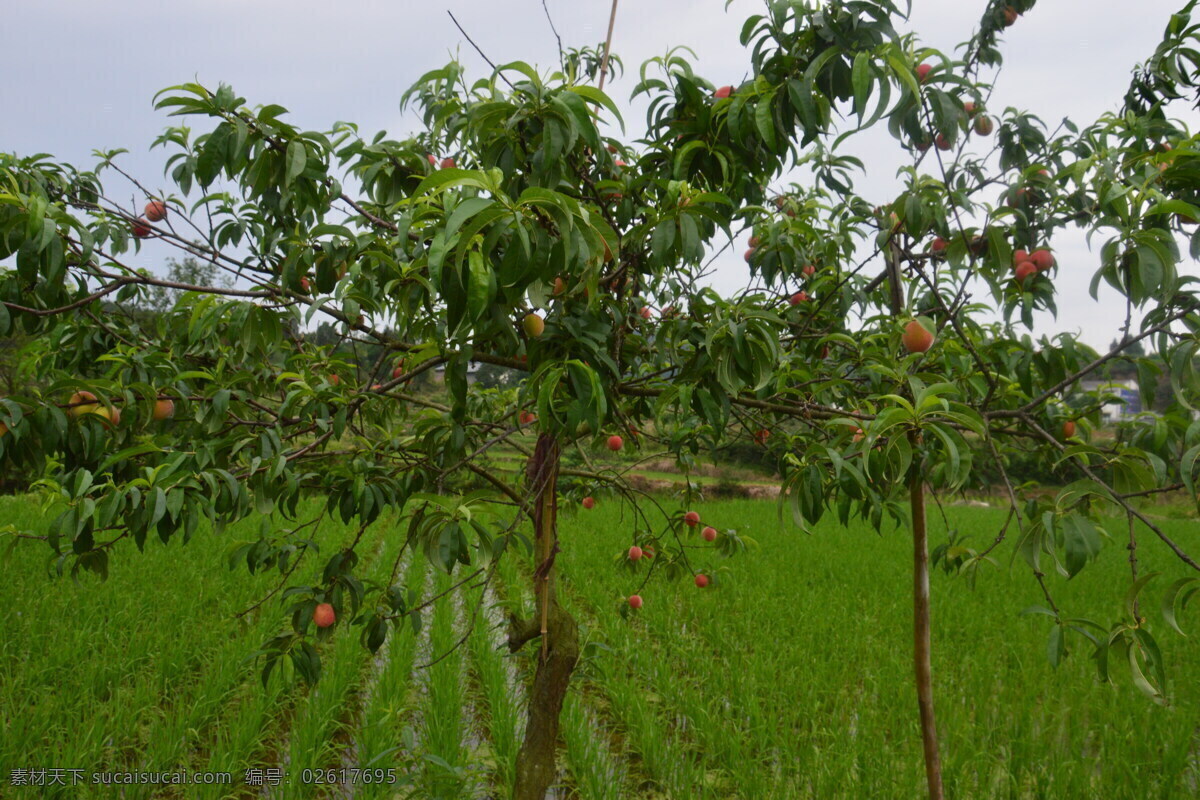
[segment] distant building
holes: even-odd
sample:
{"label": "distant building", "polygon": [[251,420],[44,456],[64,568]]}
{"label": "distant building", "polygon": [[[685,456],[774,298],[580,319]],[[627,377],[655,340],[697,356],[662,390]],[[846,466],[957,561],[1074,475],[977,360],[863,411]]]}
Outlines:
{"label": "distant building", "polygon": [[[466,375],[468,385],[474,384],[477,380],[479,371],[483,363],[471,361],[467,364]],[[434,368],[434,380],[438,383],[444,383],[446,366],[442,364]]]}
{"label": "distant building", "polygon": [[1111,424],[1132,418],[1142,412],[1141,396],[1136,382],[1132,380],[1121,380],[1105,381],[1094,380],[1081,382],[1081,386],[1084,391],[1110,395],[1112,399],[1101,407],[1101,413],[1105,423]]}

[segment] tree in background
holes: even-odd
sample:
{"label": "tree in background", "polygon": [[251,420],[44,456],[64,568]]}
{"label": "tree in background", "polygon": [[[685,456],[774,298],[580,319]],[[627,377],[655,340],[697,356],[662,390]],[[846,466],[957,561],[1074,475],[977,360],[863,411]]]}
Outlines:
{"label": "tree in background", "polygon": [[[30,364],[47,382],[0,400],[0,457],[41,477],[61,510],[45,537],[58,566],[106,571],[111,549],[193,534],[204,518],[216,529],[251,514],[278,514],[260,539],[236,554],[252,569],[280,567],[283,585],[311,548],[297,532],[331,514],[366,528],[389,509],[403,513],[405,547],[422,547],[440,568],[486,582],[510,550],[530,553],[538,614],[510,621],[509,648],[539,648],[513,797],[542,798],[554,777],[559,712],[580,652],[576,623],[555,597],[558,504],[604,488],[631,506],[630,544],[653,547],[644,589],[621,610],[654,601],[652,580],[692,580],[747,544],[735,532],[698,543],[695,516],[638,493],[617,473],[564,465],[563,452],[636,449],[670,455],[686,473],[699,455],[739,439],[767,449],[780,467],[793,520],[806,530],[827,514],[907,527],[913,538],[914,670],[930,797],[943,796],[933,703],[926,495],[959,490],[979,467],[969,454],[981,448],[998,474],[1010,513],[987,546],[938,552],[947,568],[971,577],[1009,540],[1045,596],[1051,661],[1065,657],[1068,640],[1092,648],[1103,678],[1119,663],[1154,701],[1166,701],[1165,663],[1138,600],[1153,575],[1138,574],[1137,550],[1147,542],[1173,550],[1183,571],[1162,599],[1166,625],[1196,586],[1197,562],[1140,509],[1147,498],[1182,489],[1195,494],[1198,301],[1175,242],[1200,218],[1196,140],[1165,111],[1198,85],[1192,3],[1170,20],[1162,45],[1135,77],[1122,113],[1050,132],[1031,114],[987,109],[1000,34],[1035,2],[986,3],[978,31],[956,60],[895,29],[902,12],[888,0],[774,3],[742,25],[752,76],[735,86],[700,78],[680,49],[643,65],[633,95],[648,100],[647,135],[626,143],[618,106],[589,80],[607,55],[573,50],[549,76],[515,61],[470,84],[457,62],[425,74],[404,97],[426,126],[409,139],[363,134],[349,122],[322,133],[290,125],[280,105],[250,106],[230,88],[184,84],[161,92],[158,107],[190,119],[157,139],[178,194],[126,209],[102,185],[115,153],[87,172],[41,157],[1,156],[0,232],[0,335],[18,329],[47,343]],[[318,586],[287,585],[286,628],[263,647],[264,681],[281,665],[312,682],[320,676],[319,640],[352,623],[373,651],[423,606],[392,587],[368,588],[356,574],[357,541],[328,557]],[[1056,309],[1054,233],[1071,224],[1103,241],[1094,275],[1129,299],[1119,347],[1100,354],[1067,336],[1031,338],[1033,311]],[[1116,443],[1091,438],[1100,410],[1078,413],[1066,402],[1082,381],[1148,339],[1170,376],[1173,397],[1161,416]],[[1052,574],[1072,578],[1100,554],[1105,535],[1128,538],[1127,613],[1103,622],[1074,618],[1054,601]],[[150,304],[176,283],[135,268],[140,239],[154,237],[242,280],[183,294],[154,318],[103,314],[105,302]],[[913,156],[897,197],[865,198],[853,189],[858,160],[837,151],[843,138],[880,124]],[[726,298],[700,284],[713,248],[749,231],[747,288]],[[1028,491],[1008,477],[1005,460],[1031,454],[1069,470],[1071,482],[1051,493]],[[467,386],[468,363],[521,371],[518,387],[495,392]],[[489,451],[510,446],[528,459],[524,476],[513,481],[484,468]],[[444,366],[448,403],[413,395],[410,380]],[[325,498],[321,517],[296,519],[301,497]],[[187,215],[184,198],[199,192],[208,230]],[[767,188],[790,168],[800,168],[812,183]],[[378,354],[355,369],[345,345]],[[536,429],[532,449],[515,436]]]}
{"label": "tree in background", "polygon": [[212,261],[201,261],[193,256],[186,256],[181,259],[168,259],[165,280],[148,286],[142,298],[141,305],[151,311],[162,314],[175,306],[185,292],[205,293],[212,288],[227,289],[235,285],[234,276],[225,273]]}

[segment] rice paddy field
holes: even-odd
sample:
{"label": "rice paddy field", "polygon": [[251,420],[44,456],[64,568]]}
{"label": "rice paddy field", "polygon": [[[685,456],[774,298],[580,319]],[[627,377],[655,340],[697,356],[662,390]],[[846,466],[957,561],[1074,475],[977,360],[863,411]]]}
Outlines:
{"label": "rice paddy field", "polygon": [[[48,549],[26,540],[4,557],[0,594],[0,797],[505,798],[523,724],[523,693],[536,647],[512,657],[502,645],[505,612],[532,607],[527,562],[507,558],[492,585],[455,594],[426,613],[419,634],[404,626],[374,656],[360,645],[360,629],[339,625],[322,645],[323,676],[315,690],[274,679],[265,691],[252,654],[287,623],[276,599],[240,618],[280,577],[228,569],[225,553],[239,540],[256,538],[259,522],[252,519],[217,536],[202,531],[187,546],[149,542],[143,556],[131,548],[113,554],[109,581],[47,577]],[[603,498],[594,510],[564,513],[560,593],[580,622],[585,654],[563,712],[559,798],[911,798],[923,795],[924,781],[910,662],[910,545],[906,532],[822,524],[812,537],[780,523],[773,501],[721,501],[698,507],[706,523],[752,536],[760,547],[733,560],[719,559],[695,540],[697,564],[718,580],[703,590],[689,580],[648,582],[617,563],[629,542],[630,519],[613,499]],[[960,579],[934,572],[934,678],[947,796],[957,798],[1191,798],[1200,795],[1200,625],[1194,607],[1180,617],[1188,638],[1169,632],[1156,610],[1163,588],[1183,571],[1150,542],[1140,552],[1142,571],[1162,570],[1147,617],[1165,652],[1170,705],[1155,706],[1131,685],[1127,669],[1114,668],[1115,685],[1101,684],[1083,639],[1068,640],[1069,658],[1055,670],[1046,659],[1049,619],[1018,612],[1043,600],[1035,580],[1001,546],[1001,567],[982,572],[974,592]],[[1050,579],[1056,600],[1066,613],[1108,623],[1119,617],[1129,577],[1123,549],[1110,541],[1098,562],[1071,581]],[[91,784],[92,772],[147,771],[229,772],[230,783],[165,787]],[[362,547],[364,575],[386,581],[403,537],[396,519],[369,528]],[[991,539],[1002,518],[997,510],[953,507],[948,521],[979,545]],[[401,560],[401,581],[426,598],[458,580],[430,570],[419,553]],[[69,786],[18,787],[13,770],[82,769],[82,782]],[[34,532],[46,524],[29,498],[0,498],[0,520]],[[1164,521],[1164,528],[1187,550],[1200,551],[1200,524],[1186,519]],[[317,536],[328,551],[349,541],[355,531],[329,524]],[[621,615],[622,599],[638,590],[646,601],[639,613]],[[945,541],[945,524],[933,513],[931,542]],[[315,559],[296,570],[297,583],[320,569]],[[339,779],[342,768],[364,769],[354,783]],[[395,784],[363,779],[390,768]],[[279,785],[250,785],[269,773]]]}

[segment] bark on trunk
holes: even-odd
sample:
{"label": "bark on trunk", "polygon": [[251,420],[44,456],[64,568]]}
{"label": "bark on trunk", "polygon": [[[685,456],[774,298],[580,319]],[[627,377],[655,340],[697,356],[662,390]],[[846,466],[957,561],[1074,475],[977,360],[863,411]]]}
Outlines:
{"label": "bark on trunk", "polygon": [[549,607],[548,622],[550,646],[544,659],[540,659],[529,698],[529,710],[525,736],[517,758],[513,800],[543,800],[556,777],[556,754],[561,710],[579,654],[577,622],[553,599]]}
{"label": "bark on trunk", "polygon": [[943,800],[944,796],[933,702],[931,657],[930,592],[928,565],[928,549],[922,476],[915,466],[910,473],[910,498],[913,534],[914,557],[913,584],[914,614],[914,663],[926,775],[930,800]]}
{"label": "bark on trunk", "polygon": [[559,604],[555,596],[553,569],[558,550],[556,520],[557,482],[559,455],[558,443],[547,434],[541,434],[528,467],[528,484],[535,496],[533,505],[536,549],[541,559],[533,575],[538,611],[530,620],[511,619],[508,640],[509,649],[514,652],[535,638],[541,637],[540,656],[529,698],[529,710],[524,740],[517,756],[513,800],[543,800],[556,777],[556,754],[561,710],[579,654],[578,630],[575,620]]}

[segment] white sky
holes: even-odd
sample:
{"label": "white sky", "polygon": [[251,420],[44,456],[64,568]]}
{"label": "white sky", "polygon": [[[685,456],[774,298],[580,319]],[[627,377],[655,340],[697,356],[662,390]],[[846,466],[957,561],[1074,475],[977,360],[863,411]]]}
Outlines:
{"label": "white sky", "polygon": [[[149,151],[149,143],[173,120],[152,109],[152,95],[166,86],[196,79],[210,86],[227,82],[252,105],[276,102],[291,110],[290,121],[305,129],[327,130],[337,120],[355,121],[367,137],[382,128],[400,139],[416,126],[398,110],[398,99],[417,77],[459,55],[475,78],[486,75],[486,66],[450,21],[450,10],[495,63],[524,59],[545,71],[558,63],[555,43],[540,0],[176,0],[172,2],[67,0],[7,4],[0,27],[0,48],[7,66],[0,87],[0,108],[5,109],[0,149],[25,154],[43,151],[87,169],[94,165],[92,149],[125,147],[124,166],[154,186],[167,188],[162,172],[163,150]],[[1105,112],[1118,110],[1133,66],[1151,55],[1169,18],[1186,0],[1043,0],[1004,35],[1005,62],[989,107],[1015,106],[1038,115],[1052,128],[1066,115],[1083,127]],[[737,41],[743,19],[763,8],[761,0],[735,0],[726,12],[724,0],[623,1],[618,12],[613,45],[628,71],[610,87],[633,133],[643,128],[642,108],[625,112],[640,62],[677,45],[689,45],[698,55],[697,71],[717,84],[740,82],[748,70],[748,55]],[[1115,335],[1124,305],[1110,292],[1096,305],[1086,292],[1099,258],[1073,230],[1057,238],[1059,319],[1039,319],[1039,333],[1073,331],[1094,347],[1105,347]],[[923,43],[950,53],[972,34],[985,0],[914,0],[910,29],[920,31]],[[565,46],[593,45],[604,39],[610,0],[545,0]],[[890,201],[896,194],[895,170],[908,156],[883,132],[853,149],[869,157],[870,175],[857,178],[858,189],[876,203]],[[745,283],[744,242],[738,242],[718,262],[717,287],[732,291]],[[153,267],[172,252],[154,244],[143,249],[138,265]],[[1195,129],[1197,114],[1182,107],[1174,112]]]}

